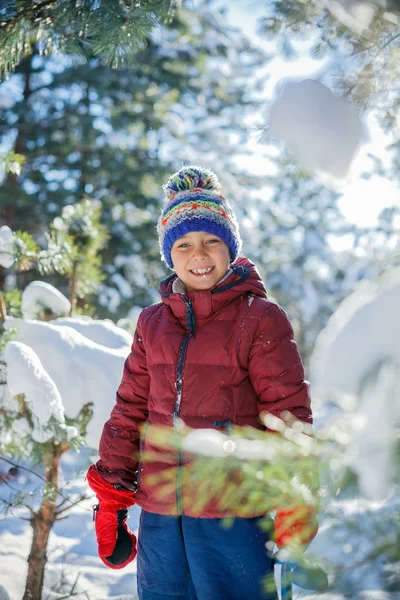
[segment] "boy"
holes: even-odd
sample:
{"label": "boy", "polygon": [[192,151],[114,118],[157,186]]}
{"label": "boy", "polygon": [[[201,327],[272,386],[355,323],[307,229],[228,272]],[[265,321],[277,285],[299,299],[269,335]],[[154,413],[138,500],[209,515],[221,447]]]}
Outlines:
{"label": "boy", "polygon": [[[312,423],[308,385],[286,313],[277,305],[267,300],[265,288],[254,265],[246,258],[238,258],[241,246],[239,227],[231,206],[221,194],[218,179],[212,171],[189,165],[173,175],[165,186],[166,201],[158,223],[159,240],[162,259],[175,272],[160,284],[162,302],[144,309],[139,318],[131,353],[126,362],[114,409],[104,428],[100,444],[100,461],[89,469],[88,482],[98,497],[96,528],[100,557],[109,567],[122,568],[136,556],[136,539],[126,524],[127,508],[136,502],[142,508],[138,544],[138,600],[241,600],[276,599],[276,593],[263,594],[262,580],[274,567],[264,548],[269,537],[256,526],[260,515],[242,519],[236,507],[222,511],[217,498],[209,498],[200,513],[194,509],[196,492],[185,473],[186,458],[181,451],[163,451],[150,434],[158,425],[177,430],[181,421],[191,428],[228,428],[232,425],[263,428],[259,416],[262,411],[279,416],[284,411],[290,411],[297,420]],[[284,528],[284,540],[289,538],[294,529],[307,531],[308,540],[317,532],[312,512]],[[174,487],[167,493],[161,494],[154,475],[160,480],[167,470],[173,473]],[[232,528],[221,527],[223,517],[234,517]],[[152,461],[138,461],[145,453]],[[279,520],[282,535],[281,514]]]}

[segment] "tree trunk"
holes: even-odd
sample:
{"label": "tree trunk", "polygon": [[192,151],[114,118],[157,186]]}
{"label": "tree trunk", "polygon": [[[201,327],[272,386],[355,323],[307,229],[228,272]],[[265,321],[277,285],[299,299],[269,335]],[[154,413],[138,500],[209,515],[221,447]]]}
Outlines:
{"label": "tree trunk", "polygon": [[[36,515],[31,519],[31,523],[33,531],[33,535],[30,553],[28,560],[28,572],[23,600],[40,600],[42,593],[45,569],[47,561],[47,547],[49,535],[54,522],[51,516],[53,512],[52,507],[47,504],[47,506],[41,506],[40,513]],[[46,513],[48,517],[43,517]]]}
{"label": "tree trunk", "polygon": [[38,512],[34,513],[30,520],[33,532],[31,547],[28,559],[28,571],[25,590],[23,600],[41,600],[47,556],[47,547],[50,533],[56,519],[56,504],[59,488],[59,469],[60,457],[67,448],[62,444],[51,448],[47,460],[45,461],[46,467],[45,478],[46,484],[44,489],[42,502]]}
{"label": "tree trunk", "polygon": [[70,282],[70,301],[71,307],[69,316],[72,317],[75,313],[77,302],[78,280],[78,260],[74,260]]}

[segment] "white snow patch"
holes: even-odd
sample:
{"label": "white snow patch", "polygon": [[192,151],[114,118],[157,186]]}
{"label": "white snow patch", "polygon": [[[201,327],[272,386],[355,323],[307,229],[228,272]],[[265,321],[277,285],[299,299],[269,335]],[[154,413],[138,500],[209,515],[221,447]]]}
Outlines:
{"label": "white snow patch", "polygon": [[8,368],[7,383],[9,390],[13,395],[24,394],[26,402],[37,422],[32,431],[32,437],[39,442],[45,442],[54,435],[51,431],[44,431],[51,417],[64,424],[64,411],[61,397],[56,385],[44,368],[36,353],[28,346],[22,343],[13,341],[7,344],[5,355]]}
{"label": "white snow patch", "polygon": [[96,320],[89,317],[72,317],[70,318],[59,318],[53,321],[53,324],[64,327],[70,327],[77,331],[89,339],[98,344],[111,348],[117,349],[132,344],[132,335],[123,329],[115,325],[112,321],[104,320]]}
{"label": "white snow patch", "polygon": [[388,493],[394,476],[394,454],[397,442],[400,424],[400,363],[386,361],[368,375],[362,385],[359,396],[360,401],[359,420],[360,425],[355,431],[349,450],[349,464],[359,476],[360,488],[369,499],[375,501],[384,499]]}
{"label": "white snow patch", "polygon": [[[222,458],[232,455],[241,460],[261,460],[270,461],[276,459],[282,447],[281,440],[277,438],[271,439],[267,436],[266,440],[260,439],[254,440],[243,438],[233,435],[227,435],[219,431],[211,429],[198,429],[192,431],[185,436],[183,440],[183,446],[186,451],[204,456]],[[309,454],[313,452],[315,448],[315,443],[313,439],[293,427],[286,427],[285,432],[285,437],[293,443],[293,450],[296,446],[298,452],[303,449],[305,454]]]}
{"label": "white snow patch", "polygon": [[376,11],[376,6],[373,2],[364,0],[326,0],[325,4],[334,17],[335,17],[349,28],[359,34],[366,30],[371,24],[374,18]]}
{"label": "white snow patch", "polygon": [[400,304],[400,268],[395,268],[373,282],[364,282],[346,299],[342,302],[317,339],[310,363],[310,370],[314,396],[324,400],[339,400],[339,405],[346,410],[347,399],[350,399],[345,420],[349,429],[343,432],[348,444],[347,462],[358,475],[361,490],[369,499],[382,499],[389,491],[393,476],[393,464],[400,424],[400,322],[397,315]]}
{"label": "white snow patch", "polygon": [[400,303],[400,268],[395,268],[374,282],[361,282],[353,294],[347,297],[339,306],[317,338],[310,364],[310,372],[314,396],[326,397],[336,393],[346,393],[356,396],[364,376],[385,359],[392,358],[400,361],[400,320],[396,317]]}
{"label": "white snow patch", "polygon": [[48,309],[54,316],[61,316],[69,314],[71,307],[69,300],[56,288],[50,284],[42,281],[33,281],[25,288],[22,294],[22,301],[21,310],[24,318],[29,319],[37,319],[44,309]]}
{"label": "white snow patch", "polygon": [[202,456],[217,457],[221,458],[227,456],[224,446],[229,439],[228,436],[216,430],[210,429],[199,429],[192,431],[184,437],[183,444],[183,448],[189,452],[202,455]]}
{"label": "white snow patch", "polygon": [[272,105],[269,116],[269,126],[272,136],[279,140],[284,142],[289,150],[304,169],[329,174],[339,179],[346,178],[352,162],[364,135],[364,129],[355,109],[345,100],[337,97],[324,85],[317,80],[307,79],[300,82],[294,81],[287,82],[284,86],[281,94]]}
{"label": "white snow patch", "polygon": [[5,268],[9,268],[13,265],[14,261],[13,248],[13,242],[14,238],[12,230],[8,226],[4,225],[5,226],[0,227],[0,265]]}

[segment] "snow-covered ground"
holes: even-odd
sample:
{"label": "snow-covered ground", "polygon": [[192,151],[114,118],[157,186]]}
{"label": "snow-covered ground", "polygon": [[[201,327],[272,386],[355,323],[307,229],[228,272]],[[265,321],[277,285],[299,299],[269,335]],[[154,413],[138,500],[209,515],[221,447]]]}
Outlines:
{"label": "snow-covered ground", "polygon": [[[49,558],[46,574],[43,600],[56,600],[67,595],[67,590],[77,581],[75,597],[79,600],[136,600],[136,560],[123,570],[116,571],[106,568],[98,557],[93,525],[91,507],[95,498],[86,501],[72,510],[69,517],[55,525],[50,541],[48,554]],[[328,516],[322,520],[321,529],[309,550],[309,554],[321,555],[333,563],[341,564],[358,554],[365,552],[366,536],[362,526],[368,527],[369,510],[380,511],[380,506],[355,500],[340,503],[340,507],[336,507],[343,515],[343,519],[350,518],[356,514],[361,527],[360,531],[354,531],[350,536],[348,528],[332,528],[332,520]],[[12,515],[3,516],[0,521],[0,583],[8,592],[10,600],[21,600],[23,593],[26,574],[30,539],[30,524],[18,518],[18,510]],[[294,599],[309,600],[316,598],[323,600],[343,600],[348,597],[363,600],[379,600],[400,599],[400,593],[390,594],[384,592],[377,587],[376,574],[370,564],[365,564],[364,568],[360,565],[354,575],[364,574],[365,589],[352,596],[329,592],[322,594],[310,593],[295,587]],[[70,477],[78,465],[88,465],[89,457],[87,451],[78,455],[72,452],[64,458],[63,469],[64,477],[68,484],[68,489],[72,494],[87,490],[83,473]],[[130,511],[130,526],[133,530],[137,529],[139,518],[139,508],[133,507]],[[58,594],[51,592],[51,588],[60,590]],[[60,586],[64,580],[64,587]]]}

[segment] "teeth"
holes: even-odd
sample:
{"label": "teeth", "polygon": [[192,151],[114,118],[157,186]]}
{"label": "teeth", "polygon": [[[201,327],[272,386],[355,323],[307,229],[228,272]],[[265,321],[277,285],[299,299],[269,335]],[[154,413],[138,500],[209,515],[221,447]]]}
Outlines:
{"label": "teeth", "polygon": [[211,271],[212,269],[212,267],[208,268],[200,269],[192,269],[192,272],[198,274],[205,274]]}

